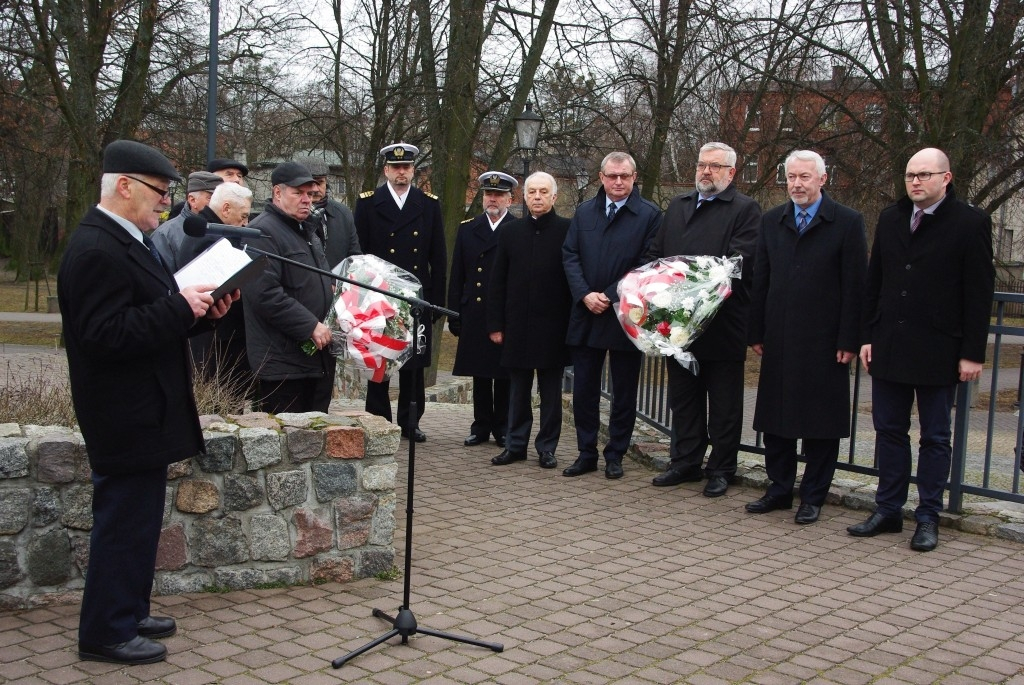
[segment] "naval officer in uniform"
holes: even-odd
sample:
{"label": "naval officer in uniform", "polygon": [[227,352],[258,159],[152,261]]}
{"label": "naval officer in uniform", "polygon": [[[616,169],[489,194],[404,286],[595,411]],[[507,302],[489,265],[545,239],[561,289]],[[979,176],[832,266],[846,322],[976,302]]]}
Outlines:
{"label": "naval officer in uniform", "polygon": [[[405,143],[396,143],[380,149],[386,182],[374,190],[362,193],[356,204],[354,215],[359,242],[365,254],[375,255],[409,272],[418,278],[423,287],[423,299],[438,306],[445,305],[447,256],[441,209],[437,197],[414,186],[416,147]],[[396,420],[404,436],[422,443],[427,436],[415,426],[409,416],[413,381],[416,385],[417,415],[415,425],[423,414],[425,401],[424,368],[430,364],[431,318],[424,313],[421,322],[426,342],[422,350],[403,366],[399,373],[399,391]],[[378,383],[369,380],[365,407],[368,412],[392,420],[388,380]]]}

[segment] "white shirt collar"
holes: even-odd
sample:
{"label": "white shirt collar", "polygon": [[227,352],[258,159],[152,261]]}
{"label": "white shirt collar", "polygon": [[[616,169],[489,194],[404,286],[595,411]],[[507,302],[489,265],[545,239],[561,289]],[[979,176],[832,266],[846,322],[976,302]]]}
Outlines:
{"label": "white shirt collar", "polygon": [[126,230],[133,237],[141,243],[144,243],[143,238],[143,234],[140,229],[131,222],[107,209],[100,205],[96,205],[96,208],[107,215]]}

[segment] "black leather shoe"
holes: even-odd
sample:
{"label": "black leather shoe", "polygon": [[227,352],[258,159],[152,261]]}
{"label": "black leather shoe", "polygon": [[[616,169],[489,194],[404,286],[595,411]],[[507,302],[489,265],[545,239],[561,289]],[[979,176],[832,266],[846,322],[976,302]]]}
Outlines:
{"label": "black leather shoe", "polygon": [[715,475],[710,477],[702,492],[705,497],[718,497],[724,495],[728,489],[729,481],[727,477],[719,475]]}
{"label": "black leather shoe", "polygon": [[574,477],[596,471],[597,469],[596,463],[578,458],[571,466],[563,470],[563,475],[569,477]]}
{"label": "black leather shoe", "polygon": [[557,467],[557,460],[553,452],[547,451],[545,452],[541,452],[539,456],[539,463],[541,468],[550,469]]}
{"label": "black leather shoe", "polygon": [[745,510],[750,513],[757,514],[767,513],[772,511],[792,508],[792,497],[766,494],[760,498],[745,505]]}
{"label": "black leather shoe", "polygon": [[483,444],[488,442],[488,437],[484,436],[482,437],[474,434],[470,434],[464,441],[464,446],[475,446]]}
{"label": "black leather shoe", "polygon": [[819,519],[821,508],[820,506],[807,503],[801,503],[794,518],[795,523],[800,524],[810,524],[814,523]]}
{"label": "black leather shoe", "polygon": [[526,454],[516,454],[512,453],[507,450],[504,450],[498,455],[492,458],[491,461],[492,465],[507,465],[517,461],[526,461]]}
{"label": "black leather shoe", "polygon": [[[415,442],[420,443],[427,441],[427,435],[417,428],[414,433],[415,437]],[[409,439],[409,430],[403,429],[401,433],[402,437]]]}
{"label": "black leather shoe", "polygon": [[607,479],[619,479],[623,477],[624,473],[621,463],[617,462],[611,462],[606,464],[605,473]]}
{"label": "black leather shoe", "polygon": [[138,623],[138,634],[143,637],[154,639],[163,638],[173,636],[176,632],[176,624],[174,618],[155,616],[150,616]]}
{"label": "black leather shoe", "polygon": [[892,516],[888,517],[875,511],[865,522],[846,528],[849,534],[856,537],[872,537],[882,533],[897,533],[902,531],[903,521],[901,516]]}
{"label": "black leather shoe", "polygon": [[934,522],[919,522],[910,543],[911,550],[920,551],[931,551],[935,549],[938,543],[938,523]]}
{"label": "black leather shoe", "polygon": [[702,472],[699,468],[691,470],[671,468],[653,479],[652,484],[660,487],[667,486],[671,486],[686,482],[700,482],[703,478]]}
{"label": "black leather shoe", "polygon": [[95,661],[131,665],[156,663],[165,659],[167,652],[166,647],[146,637],[137,636],[131,640],[118,644],[101,646],[95,645],[79,644],[79,659],[89,661]]}
{"label": "black leather shoe", "polygon": [[506,443],[506,439],[504,435],[500,436],[495,435],[495,443],[500,447],[504,448]]}

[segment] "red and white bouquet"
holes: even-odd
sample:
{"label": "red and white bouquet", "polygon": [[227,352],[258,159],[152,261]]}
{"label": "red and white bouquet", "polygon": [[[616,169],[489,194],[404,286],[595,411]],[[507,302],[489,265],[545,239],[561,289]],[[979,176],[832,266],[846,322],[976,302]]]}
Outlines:
{"label": "red and white bouquet", "polygon": [[704,256],[676,256],[659,259],[630,271],[617,285],[619,300],[615,313],[623,329],[635,346],[647,355],[671,356],[685,368],[697,373],[697,362],[688,349],[732,292],[731,279],[741,277],[742,255],[728,258]]}
{"label": "red and white bouquet", "polygon": [[[357,371],[363,378],[377,382],[383,381],[399,370],[414,355],[413,319],[409,303],[365,288],[341,281],[325,325],[332,329],[333,340],[330,351],[344,364]],[[421,297],[421,285],[418,279],[408,272],[373,255],[355,255],[344,260],[332,270],[340,276],[406,297]]]}

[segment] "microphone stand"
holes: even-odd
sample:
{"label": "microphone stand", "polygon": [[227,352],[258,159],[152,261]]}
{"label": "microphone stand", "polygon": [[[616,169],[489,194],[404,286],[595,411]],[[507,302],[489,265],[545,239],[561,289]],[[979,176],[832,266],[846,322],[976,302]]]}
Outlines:
{"label": "microphone stand", "polygon": [[[409,412],[410,425],[407,429],[409,435],[407,485],[403,602],[393,618],[377,608],[372,609],[372,615],[389,623],[393,627],[377,638],[349,653],[334,659],[331,664],[336,669],[358,656],[396,636],[401,636],[401,644],[408,644],[409,638],[417,633],[487,648],[497,653],[503,652],[504,646],[499,643],[494,643],[420,627],[410,607],[412,543],[415,457],[415,436],[418,425],[416,374],[412,374],[413,389]],[[265,251],[243,245],[243,250],[257,254],[347,283],[365,288],[409,303],[413,319],[413,329],[417,342],[421,315],[426,311],[440,313],[452,318],[459,318],[458,313],[418,298],[401,295],[340,276],[330,271],[320,269]]]}

